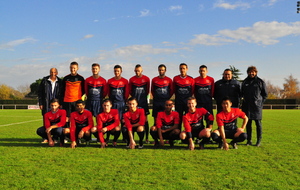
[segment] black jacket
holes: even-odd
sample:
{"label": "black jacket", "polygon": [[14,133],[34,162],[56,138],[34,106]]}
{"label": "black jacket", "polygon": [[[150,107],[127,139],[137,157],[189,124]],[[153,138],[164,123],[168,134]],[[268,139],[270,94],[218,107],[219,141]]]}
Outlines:
{"label": "black jacket", "polygon": [[227,80],[222,79],[215,82],[215,84],[214,99],[216,100],[218,112],[220,112],[222,109],[222,99],[227,96],[228,97],[229,97],[232,102],[232,107],[239,108],[241,96],[241,85],[239,81],[232,79],[227,81]]}
{"label": "black jacket", "polygon": [[242,86],[242,95],[244,99],[242,105],[242,110],[245,112],[249,119],[256,120],[261,120],[262,118],[262,112],[263,104],[268,96],[265,82],[261,79],[256,76],[253,78],[248,77],[243,81]]}
{"label": "black jacket", "polygon": [[54,98],[60,99],[61,89],[62,80],[58,77],[57,78],[57,82],[55,83],[55,87],[53,95],[51,90],[52,88],[51,83],[48,79],[51,77],[49,76],[47,76],[43,78],[39,86],[38,91],[38,95],[39,105],[43,105],[42,115],[43,113],[43,115],[49,111],[50,109],[50,101]]}

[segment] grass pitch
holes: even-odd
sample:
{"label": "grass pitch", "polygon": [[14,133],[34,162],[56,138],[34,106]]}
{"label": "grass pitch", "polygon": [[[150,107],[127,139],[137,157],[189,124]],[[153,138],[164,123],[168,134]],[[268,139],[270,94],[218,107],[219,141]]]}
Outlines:
{"label": "grass pitch", "polygon": [[[205,150],[188,151],[185,144],[177,144],[175,149],[169,149],[168,145],[160,149],[154,149],[152,144],[146,145],[144,149],[127,150],[121,142],[117,148],[109,147],[105,149],[100,149],[98,144],[94,143],[87,147],[79,147],[75,149],[48,146],[40,143],[41,139],[36,134],[36,129],[42,125],[40,110],[0,110],[0,162],[0,189],[140,189],[264,189],[300,189],[300,169],[299,165],[300,151],[299,134],[300,130],[299,123],[300,110],[264,110],[262,147],[245,146],[245,142],[238,144],[238,149],[226,151],[217,149],[217,144],[207,145]],[[257,137],[254,129],[252,137]],[[152,124],[152,119],[148,118]]]}

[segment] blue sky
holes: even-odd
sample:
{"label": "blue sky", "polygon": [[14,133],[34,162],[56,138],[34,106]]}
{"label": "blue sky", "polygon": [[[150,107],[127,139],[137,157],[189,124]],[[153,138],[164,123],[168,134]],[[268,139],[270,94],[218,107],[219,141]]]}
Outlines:
{"label": "blue sky", "polygon": [[58,67],[60,77],[69,73],[69,63],[76,60],[80,67],[78,73],[86,78],[91,75],[90,65],[95,62],[101,65],[100,75],[107,79],[113,77],[113,66],[119,64],[123,66],[123,76],[128,79],[134,75],[133,69],[136,64],[141,64],[144,70],[144,74],[152,78],[157,75],[157,66],[162,63],[166,64],[168,76],[172,77],[179,74],[178,65],[183,62],[189,65],[188,74],[195,78],[199,75],[198,70],[199,66],[203,64],[208,66],[209,75],[217,80],[221,78],[221,73],[232,64],[243,72],[242,78],[246,78],[246,70],[248,66],[253,65],[257,66],[259,76],[275,85],[282,87],[285,78],[291,74],[299,80],[300,60],[300,14],[296,13],[296,0],[200,0],[196,1],[162,0],[111,0],[51,0],[47,1],[39,0],[2,0],[0,4],[0,83],[15,87],[29,84],[42,77],[48,75],[50,67]]}

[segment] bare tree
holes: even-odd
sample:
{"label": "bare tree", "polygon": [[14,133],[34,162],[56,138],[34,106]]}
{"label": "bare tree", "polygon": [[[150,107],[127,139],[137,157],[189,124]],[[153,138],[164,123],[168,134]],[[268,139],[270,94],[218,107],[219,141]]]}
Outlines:
{"label": "bare tree", "polygon": [[266,80],[263,80],[266,82],[266,86],[268,94],[267,100],[268,99],[277,99],[284,98],[283,90],[278,86],[273,85],[270,81]]}

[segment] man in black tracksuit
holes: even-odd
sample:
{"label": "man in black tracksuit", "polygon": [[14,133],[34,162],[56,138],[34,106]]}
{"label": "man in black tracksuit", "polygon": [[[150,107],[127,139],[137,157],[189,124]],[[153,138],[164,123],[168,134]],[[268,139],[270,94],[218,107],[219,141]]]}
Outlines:
{"label": "man in black tracksuit", "polygon": [[257,68],[253,66],[249,66],[247,70],[248,77],[243,81],[242,86],[242,95],[244,99],[243,102],[242,107],[242,111],[245,112],[249,120],[246,127],[247,135],[247,145],[252,145],[251,136],[252,138],[252,120],[254,120],[256,124],[257,138],[256,146],[260,146],[262,135],[262,125],[261,121],[262,117],[262,112],[263,104],[267,97],[267,93],[266,86],[265,82],[257,76]]}
{"label": "man in black tracksuit", "polygon": [[238,108],[240,103],[241,95],[241,86],[240,82],[232,78],[232,71],[229,69],[225,69],[223,73],[223,78],[219,80],[216,82],[215,83],[214,99],[216,100],[217,106],[217,111],[218,113],[222,111],[222,101],[224,97],[229,97],[232,103],[232,107],[234,108]]}

